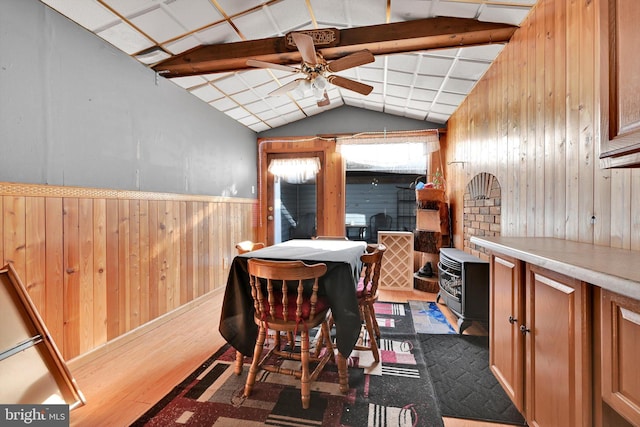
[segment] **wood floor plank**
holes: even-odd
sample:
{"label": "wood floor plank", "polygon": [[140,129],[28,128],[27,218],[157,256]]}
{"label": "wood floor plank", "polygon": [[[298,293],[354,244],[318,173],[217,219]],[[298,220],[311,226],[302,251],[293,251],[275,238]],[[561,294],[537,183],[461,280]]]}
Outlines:
{"label": "wood floor plank", "polygon": [[[87,401],[86,405],[71,412],[70,426],[112,427],[129,425],[150,408],[225,343],[217,328],[221,308],[223,289],[209,293],[175,312],[170,313],[153,322],[154,326],[133,331],[109,343],[103,348],[69,361],[68,365]],[[411,300],[435,301],[437,295],[415,290],[382,290],[379,301],[404,302]],[[445,427],[502,427],[498,424],[465,420],[445,419]],[[443,304],[438,306],[454,326],[457,319]],[[481,334],[486,333],[482,327],[474,323],[464,333]]]}

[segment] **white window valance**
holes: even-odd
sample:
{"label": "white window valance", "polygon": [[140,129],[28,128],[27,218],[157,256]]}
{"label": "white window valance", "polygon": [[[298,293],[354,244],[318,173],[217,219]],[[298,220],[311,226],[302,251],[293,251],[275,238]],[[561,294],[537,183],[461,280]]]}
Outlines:
{"label": "white window valance", "polygon": [[358,134],[346,137],[340,137],[336,139],[337,148],[347,163],[347,170],[360,170],[383,171],[401,173],[413,173],[424,174],[427,166],[428,155],[440,149],[438,130],[423,131],[411,132],[371,132]]}
{"label": "white window valance", "polygon": [[311,157],[309,158],[291,158],[275,159],[271,160],[267,171],[291,184],[299,184],[314,180],[316,175],[320,169],[320,161],[318,157]]}

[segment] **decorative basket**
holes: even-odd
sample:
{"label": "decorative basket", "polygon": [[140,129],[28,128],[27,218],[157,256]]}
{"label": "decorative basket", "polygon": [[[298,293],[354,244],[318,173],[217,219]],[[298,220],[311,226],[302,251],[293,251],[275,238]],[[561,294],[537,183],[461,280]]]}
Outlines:
{"label": "decorative basket", "polygon": [[421,189],[415,189],[416,195],[416,199],[417,203],[430,201],[443,202],[445,201],[445,189],[429,188],[425,188]]}

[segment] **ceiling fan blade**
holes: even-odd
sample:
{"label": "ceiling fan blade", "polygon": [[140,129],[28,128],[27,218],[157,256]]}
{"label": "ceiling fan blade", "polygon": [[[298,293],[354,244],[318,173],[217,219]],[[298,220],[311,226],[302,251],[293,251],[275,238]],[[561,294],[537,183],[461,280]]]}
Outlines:
{"label": "ceiling fan blade", "polygon": [[301,80],[306,80],[301,78],[302,79],[297,79],[285,84],[282,86],[276,89],[268,94],[270,96],[274,96],[283,95],[290,91],[294,90],[299,84]]}
{"label": "ceiling fan blade", "polygon": [[302,57],[303,61],[309,64],[316,65],[317,63],[317,56],[312,37],[306,34],[302,33],[291,33],[293,39]]}
{"label": "ceiling fan blade", "polygon": [[293,67],[288,66],[269,62],[251,59],[246,60],[246,65],[261,68],[267,68],[274,69],[291,72],[300,72],[300,69]]}
{"label": "ceiling fan blade", "polygon": [[324,97],[320,100],[317,101],[317,106],[320,107],[328,106],[330,103],[326,89],[324,92]]}
{"label": "ceiling fan blade", "polygon": [[334,75],[331,75],[326,78],[332,83],[337,86],[350,90],[354,91],[363,95],[368,95],[373,90],[372,86],[365,84],[346,78]]}
{"label": "ceiling fan blade", "polygon": [[331,62],[327,65],[327,70],[330,72],[337,72],[358,66],[365,64],[370,63],[375,61],[374,55],[370,51],[365,49],[335,60]]}

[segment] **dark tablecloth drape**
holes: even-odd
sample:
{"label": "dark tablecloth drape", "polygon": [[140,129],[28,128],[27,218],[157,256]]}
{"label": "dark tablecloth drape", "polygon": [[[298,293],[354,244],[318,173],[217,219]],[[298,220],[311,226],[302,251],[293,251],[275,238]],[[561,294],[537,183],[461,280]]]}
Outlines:
{"label": "dark tablecloth drape", "polygon": [[338,349],[343,356],[348,357],[352,350],[359,336],[361,322],[359,314],[356,293],[356,288],[361,266],[360,256],[365,252],[366,242],[360,242],[335,240],[293,240],[237,256],[233,259],[228,278],[222,308],[219,330],[228,343],[243,354],[251,357],[253,353],[258,330],[253,318],[254,312],[249,283],[248,268],[248,258],[256,258],[274,260],[301,260],[308,264],[324,262],[327,266],[327,272],[320,280],[320,291],[327,296],[336,325],[336,342]]}

